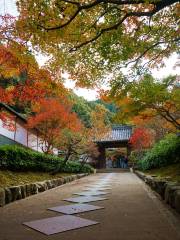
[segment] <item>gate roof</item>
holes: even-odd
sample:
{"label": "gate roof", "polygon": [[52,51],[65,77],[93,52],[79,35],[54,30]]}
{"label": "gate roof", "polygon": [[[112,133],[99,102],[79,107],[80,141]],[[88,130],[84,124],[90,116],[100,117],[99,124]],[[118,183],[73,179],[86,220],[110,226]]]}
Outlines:
{"label": "gate roof", "polygon": [[110,142],[128,142],[132,134],[132,126],[130,125],[117,125],[113,126],[111,131],[106,134],[105,135],[105,136],[100,139],[96,140],[97,143]]}

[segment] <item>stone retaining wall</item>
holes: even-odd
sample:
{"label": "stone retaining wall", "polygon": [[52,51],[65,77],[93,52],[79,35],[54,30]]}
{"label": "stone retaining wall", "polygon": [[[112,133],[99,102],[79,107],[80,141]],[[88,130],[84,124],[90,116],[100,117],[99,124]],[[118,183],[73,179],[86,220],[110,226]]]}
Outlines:
{"label": "stone retaining wall", "polygon": [[160,180],[155,177],[149,175],[145,175],[145,174],[139,171],[135,171],[136,175],[140,178],[146,183],[155,191],[160,195],[165,202],[165,203],[169,204],[172,208],[176,209],[176,211],[180,213],[180,185],[174,182],[170,182],[166,180]]}
{"label": "stone retaining wall", "polygon": [[48,180],[47,180],[40,182],[32,183],[23,185],[0,188],[0,207],[4,206],[4,205],[14,201],[22,199],[27,197],[31,195],[37,194],[45,191],[59,186],[64,184],[81,178],[88,175],[87,173],[83,173],[85,174],[80,174],[72,175],[56,179]]}

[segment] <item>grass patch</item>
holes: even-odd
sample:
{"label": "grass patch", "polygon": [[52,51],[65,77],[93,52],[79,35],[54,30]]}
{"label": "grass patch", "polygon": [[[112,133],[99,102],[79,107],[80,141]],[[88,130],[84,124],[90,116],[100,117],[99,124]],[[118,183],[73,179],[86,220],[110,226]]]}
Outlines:
{"label": "grass patch", "polygon": [[175,181],[179,183],[180,183],[180,163],[176,164],[170,165],[169,166],[163,167],[157,169],[147,170],[149,171],[144,171],[144,173],[151,175],[155,175],[159,178],[161,179],[165,178],[169,178],[167,179],[171,181]]}
{"label": "grass patch", "polygon": [[5,187],[10,186],[21,185],[29,183],[33,183],[36,182],[41,181],[58,178],[70,175],[73,175],[69,173],[59,173],[55,175],[51,175],[47,173],[37,172],[14,172],[6,170],[0,170],[0,187]]}

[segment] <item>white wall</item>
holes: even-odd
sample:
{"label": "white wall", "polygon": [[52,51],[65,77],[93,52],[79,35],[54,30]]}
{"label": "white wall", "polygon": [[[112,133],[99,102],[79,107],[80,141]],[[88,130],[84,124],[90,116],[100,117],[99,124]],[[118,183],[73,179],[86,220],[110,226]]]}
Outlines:
{"label": "white wall", "polygon": [[3,123],[1,119],[0,120],[0,134],[13,140],[14,140],[14,133],[16,132],[8,130],[7,128],[3,127]]}
{"label": "white wall", "polygon": [[27,141],[27,129],[23,127],[23,126],[18,123],[16,123],[16,128],[15,141],[23,145],[28,146]]}
{"label": "white wall", "polygon": [[[37,148],[37,135],[31,133],[27,131],[26,127],[19,123],[16,123],[16,130],[12,131],[8,130],[7,128],[3,126],[3,123],[1,119],[0,122],[0,134],[25,146],[27,146],[32,149],[37,151],[40,148]],[[27,139],[27,135],[28,133],[28,137]],[[28,143],[27,141],[28,139]]]}
{"label": "white wall", "polygon": [[[37,135],[26,130],[25,123],[24,125],[19,123],[16,123],[16,132],[15,130],[13,131],[8,130],[6,127],[3,127],[3,123],[1,119],[0,122],[0,134],[6,137],[32,149],[37,151],[42,152],[42,144],[40,139],[38,136],[38,142],[37,139]],[[53,151],[56,156],[58,154],[58,150],[54,148]],[[28,143],[27,141],[28,139]]]}
{"label": "white wall", "polygon": [[33,134],[29,132],[28,135],[28,147],[32,149],[37,151],[38,150],[37,141],[37,135]]}

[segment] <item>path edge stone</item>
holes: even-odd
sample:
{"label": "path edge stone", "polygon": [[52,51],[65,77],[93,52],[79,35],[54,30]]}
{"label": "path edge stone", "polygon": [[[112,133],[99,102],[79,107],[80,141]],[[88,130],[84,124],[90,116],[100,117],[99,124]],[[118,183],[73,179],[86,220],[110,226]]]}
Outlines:
{"label": "path edge stone", "polygon": [[155,176],[147,175],[140,171],[135,170],[134,173],[142,180],[148,185],[152,188],[151,189],[158,193],[164,201],[165,203],[169,205],[173,208],[179,213],[180,213],[180,184],[176,183],[177,182],[172,182],[165,180],[157,179]]}
{"label": "path edge stone", "polygon": [[75,174],[59,178],[56,179],[46,180],[39,182],[25,184],[16,186],[12,186],[8,187],[0,188],[0,207],[2,207],[7,204],[13,202],[17,200],[23,199],[29,196],[40,193],[59,186],[63,185],[72,181],[74,181],[86,176],[91,175],[88,173],[82,173],[78,174]]}

